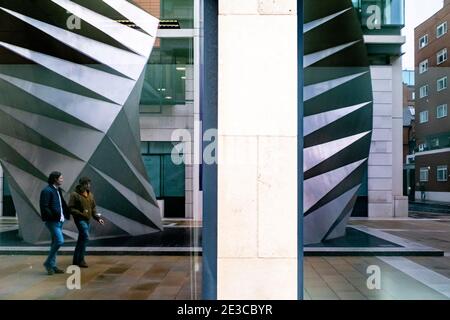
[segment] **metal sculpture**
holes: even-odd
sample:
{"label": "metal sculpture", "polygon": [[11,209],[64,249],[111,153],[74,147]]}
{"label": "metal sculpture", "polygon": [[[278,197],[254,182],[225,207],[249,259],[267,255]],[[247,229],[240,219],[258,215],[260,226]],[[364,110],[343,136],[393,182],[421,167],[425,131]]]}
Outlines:
{"label": "metal sculpture", "polygon": [[[92,237],[136,236],[162,230],[160,210],[140,155],[139,102],[146,66],[154,44],[159,21],[127,0],[86,1],[52,0],[41,1],[19,0],[10,1],[0,0],[0,162],[8,179],[19,222],[19,231],[25,241],[32,243],[48,240],[48,233],[40,219],[39,208],[39,193],[46,184],[46,176],[53,170],[61,171],[65,178],[64,191],[72,191],[80,176],[91,176],[99,210],[109,222],[107,228],[93,228]],[[65,230],[66,235],[74,237],[75,226],[69,223]],[[127,21],[136,28],[124,24],[120,21]]]}
{"label": "metal sculpture", "polygon": [[362,29],[355,10],[350,0],[305,0],[304,5],[305,14],[304,29],[304,106],[305,110],[304,127],[305,144],[304,153],[304,238],[305,244],[316,243],[343,236],[366,172],[371,140],[372,126],[372,111],[373,103],[371,81],[367,50],[364,43]]}

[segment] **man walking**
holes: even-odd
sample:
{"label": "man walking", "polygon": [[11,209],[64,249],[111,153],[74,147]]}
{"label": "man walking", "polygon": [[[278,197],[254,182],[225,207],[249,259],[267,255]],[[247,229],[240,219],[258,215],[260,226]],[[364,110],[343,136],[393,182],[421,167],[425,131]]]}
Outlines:
{"label": "man walking", "polygon": [[64,181],[61,173],[55,171],[50,174],[48,180],[48,186],[41,191],[40,198],[40,205],[41,217],[50,232],[52,240],[49,254],[47,259],[44,263],[44,267],[46,268],[48,275],[52,275],[56,273],[64,273],[64,271],[58,268],[56,264],[56,258],[58,250],[64,243],[64,239],[62,229],[64,221],[70,219],[68,208],[63,196],[60,188]]}
{"label": "man walking", "polygon": [[79,184],[71,195],[69,202],[69,208],[79,232],[78,238],[73,258],[73,264],[86,269],[88,266],[85,260],[86,247],[89,240],[89,236],[90,220],[93,218],[101,224],[104,225],[104,220],[100,218],[101,215],[96,213],[96,205],[93,193],[91,191],[91,181],[88,177],[84,177],[79,180]]}

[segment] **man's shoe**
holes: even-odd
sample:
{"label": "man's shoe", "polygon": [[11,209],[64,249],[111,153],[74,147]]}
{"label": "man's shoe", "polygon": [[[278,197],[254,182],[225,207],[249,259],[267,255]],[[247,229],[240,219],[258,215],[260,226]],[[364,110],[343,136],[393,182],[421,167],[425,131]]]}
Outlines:
{"label": "man's shoe", "polygon": [[46,270],[48,275],[53,275],[55,273],[54,269],[45,265],[44,266]]}
{"label": "man's shoe", "polygon": [[88,268],[88,266],[86,262],[84,261],[83,261],[77,265],[80,267],[83,268]]}
{"label": "man's shoe", "polygon": [[54,273],[57,274],[61,274],[65,273],[64,270],[60,269],[56,267],[54,268],[53,269]]}

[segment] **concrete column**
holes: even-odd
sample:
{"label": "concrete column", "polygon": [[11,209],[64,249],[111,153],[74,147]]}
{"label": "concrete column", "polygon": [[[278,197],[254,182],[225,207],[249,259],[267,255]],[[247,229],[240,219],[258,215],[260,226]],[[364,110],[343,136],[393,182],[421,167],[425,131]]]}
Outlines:
{"label": "concrete column", "polygon": [[393,78],[392,77],[393,92],[392,117],[392,138],[393,150],[395,150],[392,155],[393,164],[392,169],[392,179],[393,183],[392,188],[393,200],[394,198],[393,209],[394,217],[408,217],[408,198],[403,195],[403,152],[401,151],[403,146],[403,92],[402,69],[402,57],[392,60]]}
{"label": "concrete column", "polygon": [[394,201],[393,196],[393,146],[392,142],[393,136],[393,106],[394,102],[393,87],[394,69],[390,66],[372,66],[371,70],[373,93],[373,132],[368,167],[368,197],[369,217],[393,217],[393,205]]}
{"label": "concrete column", "polygon": [[297,29],[296,0],[219,0],[219,94],[218,117],[219,121],[218,204],[218,273],[217,290],[219,299],[297,299],[297,73]]}

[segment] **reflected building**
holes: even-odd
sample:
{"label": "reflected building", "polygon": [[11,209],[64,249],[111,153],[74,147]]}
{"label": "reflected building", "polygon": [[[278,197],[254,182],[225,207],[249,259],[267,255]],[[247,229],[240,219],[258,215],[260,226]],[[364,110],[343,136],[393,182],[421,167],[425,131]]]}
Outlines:
{"label": "reflected building", "polygon": [[[148,13],[160,20],[157,36],[151,56],[148,60],[142,87],[139,112],[140,132],[135,132],[141,141],[140,150],[145,172],[148,176],[156,197],[162,218],[201,218],[200,199],[199,166],[191,161],[195,148],[201,147],[194,144],[194,125],[199,118],[198,78],[199,60],[199,36],[195,31],[199,23],[198,18],[199,0],[159,0],[141,1],[133,1]],[[0,216],[15,216],[16,212],[8,182],[4,175],[0,173],[0,194]],[[174,144],[178,146],[187,161],[179,166],[171,161],[171,155]],[[138,29],[137,25],[125,17],[116,19],[123,24]],[[174,135],[176,129],[183,130]]]}
{"label": "reflected building", "polygon": [[450,35],[448,31],[448,25],[450,21],[450,1],[445,0],[443,8],[428,19],[415,28],[416,103],[416,143],[415,154],[411,157],[415,166],[415,193],[412,198],[421,201],[421,191],[425,191],[426,200],[450,203],[450,181],[449,177],[450,157],[450,119],[448,115],[448,108],[450,101],[450,96],[448,86],[448,79],[450,75],[448,53],[450,49]]}

